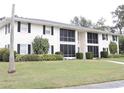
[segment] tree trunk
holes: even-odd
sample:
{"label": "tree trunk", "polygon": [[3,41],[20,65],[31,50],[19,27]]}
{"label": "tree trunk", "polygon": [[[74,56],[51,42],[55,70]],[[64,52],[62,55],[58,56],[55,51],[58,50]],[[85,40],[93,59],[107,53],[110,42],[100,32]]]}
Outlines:
{"label": "tree trunk", "polygon": [[15,66],[14,53],[14,13],[15,5],[13,3],[12,7],[12,11],[11,22],[11,26],[10,39],[10,51],[9,62],[9,66],[8,73],[14,73],[16,71]]}

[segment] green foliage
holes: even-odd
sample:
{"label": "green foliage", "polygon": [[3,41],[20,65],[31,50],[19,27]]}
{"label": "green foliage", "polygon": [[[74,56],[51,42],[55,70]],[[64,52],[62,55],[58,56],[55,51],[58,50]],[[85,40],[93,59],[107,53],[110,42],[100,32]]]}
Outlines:
{"label": "green foliage", "polygon": [[39,55],[35,54],[31,54],[29,55],[17,55],[16,60],[17,61],[50,61],[63,60],[63,56],[62,55],[58,55],[54,54],[56,55],[47,54],[43,54]]}
{"label": "green foliage", "polygon": [[79,59],[83,59],[83,53],[76,53],[76,58]]}
{"label": "green foliage", "polygon": [[55,52],[56,55],[65,55],[60,51],[61,52],[57,51],[59,52]]}
{"label": "green foliage", "polygon": [[114,42],[110,42],[109,47],[110,53],[113,54],[117,53],[117,44]]}
{"label": "green foliage", "polygon": [[37,37],[39,36],[35,37],[35,38],[32,43],[33,48],[33,52],[36,54],[47,54],[48,53],[49,45],[48,39],[44,39],[41,37]]}
{"label": "green foliage", "polygon": [[[5,48],[1,48],[0,51],[0,61],[8,62],[9,60],[9,49]],[[16,52],[14,50],[14,55],[16,59]]]}
{"label": "green foliage", "polygon": [[119,37],[119,53],[122,54],[124,53],[124,36],[120,36],[122,37]]}
{"label": "green foliage", "polygon": [[114,18],[113,23],[115,23],[115,28],[119,29],[121,35],[122,33],[122,29],[124,26],[124,5],[119,5],[116,9],[116,10],[112,12],[113,18]]}
{"label": "green foliage", "polygon": [[115,55],[112,54],[107,57],[112,58],[120,58],[124,57],[124,54],[113,54]]}
{"label": "green foliage", "polygon": [[93,59],[94,55],[93,52],[86,52],[86,59]]}
{"label": "green foliage", "polygon": [[78,26],[86,27],[90,27],[90,29],[93,25],[91,21],[91,20],[86,19],[85,17],[80,17],[82,16],[78,17],[76,15],[73,19],[72,21],[71,19],[71,23]]}
{"label": "green foliage", "polygon": [[19,55],[19,53],[16,57],[16,61],[18,62],[19,61],[39,61],[39,56],[35,54],[25,55]]}
{"label": "green foliage", "polygon": [[108,58],[108,52],[106,51],[102,51],[101,54],[101,58]]}

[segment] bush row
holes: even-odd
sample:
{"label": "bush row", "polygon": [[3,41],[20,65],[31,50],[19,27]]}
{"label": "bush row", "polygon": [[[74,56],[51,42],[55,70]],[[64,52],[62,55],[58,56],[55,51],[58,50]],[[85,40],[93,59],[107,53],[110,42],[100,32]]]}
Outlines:
{"label": "bush row", "polygon": [[[86,52],[86,59],[93,59],[94,56],[92,52]],[[79,59],[83,59],[83,53],[76,53],[76,58]]]}
{"label": "bush row", "polygon": [[19,61],[50,61],[63,60],[63,56],[61,55],[55,55],[57,54],[52,55],[48,54],[39,55],[33,54],[29,54],[31,55],[17,55],[16,58],[17,63]]}
{"label": "bush row", "polygon": [[[1,48],[0,51],[0,61],[8,62],[9,60],[9,49],[5,48]],[[16,52],[14,52],[15,57],[16,59]]]}
{"label": "bush row", "polygon": [[124,54],[113,54],[115,55],[110,55],[107,57],[112,58],[117,58],[124,57]]}

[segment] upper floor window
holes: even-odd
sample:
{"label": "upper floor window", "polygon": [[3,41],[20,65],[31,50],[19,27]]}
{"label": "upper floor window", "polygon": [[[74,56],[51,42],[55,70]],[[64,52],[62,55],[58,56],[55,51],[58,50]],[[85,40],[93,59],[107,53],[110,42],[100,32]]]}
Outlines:
{"label": "upper floor window", "polygon": [[108,35],[106,34],[102,34],[102,40],[108,40]]}
{"label": "upper floor window", "polygon": [[60,41],[64,41],[75,42],[75,31],[73,30],[64,29],[60,29]]}
{"label": "upper floor window", "polygon": [[113,41],[117,41],[117,36],[116,35],[112,35],[112,39]]}
{"label": "upper floor window", "polygon": [[52,25],[51,27],[43,25],[43,34],[45,35],[46,34],[50,35],[50,32],[52,36],[54,33],[54,27]]}
{"label": "upper floor window", "polygon": [[10,33],[10,24],[6,24],[8,25],[5,25],[5,34]]}
{"label": "upper floor window", "polygon": [[31,23],[24,23],[18,22],[17,25],[18,23],[17,28],[18,32],[29,33],[31,33]]}
{"label": "upper floor window", "polygon": [[98,43],[98,34],[94,33],[92,33],[88,32],[87,35],[87,42],[90,43]]}

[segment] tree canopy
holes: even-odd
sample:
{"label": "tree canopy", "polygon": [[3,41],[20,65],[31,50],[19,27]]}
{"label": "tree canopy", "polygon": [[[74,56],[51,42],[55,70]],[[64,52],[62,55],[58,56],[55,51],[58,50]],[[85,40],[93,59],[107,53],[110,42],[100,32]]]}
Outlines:
{"label": "tree canopy", "polygon": [[113,23],[114,23],[116,28],[119,29],[120,34],[122,34],[122,29],[124,26],[124,5],[119,5],[116,9],[116,10],[112,12],[113,18]]}

